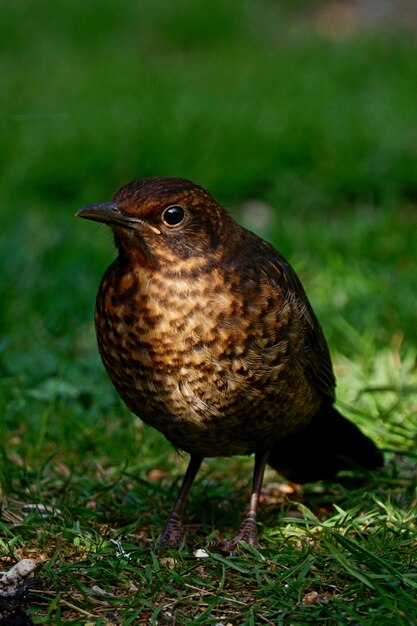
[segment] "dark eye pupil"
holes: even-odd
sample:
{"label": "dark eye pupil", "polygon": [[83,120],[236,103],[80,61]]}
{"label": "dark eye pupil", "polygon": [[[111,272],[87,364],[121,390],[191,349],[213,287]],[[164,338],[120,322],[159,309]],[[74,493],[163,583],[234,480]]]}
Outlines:
{"label": "dark eye pupil", "polygon": [[164,211],[163,215],[163,219],[165,223],[171,226],[177,225],[183,220],[184,216],[184,210],[180,205],[176,205],[168,208]]}

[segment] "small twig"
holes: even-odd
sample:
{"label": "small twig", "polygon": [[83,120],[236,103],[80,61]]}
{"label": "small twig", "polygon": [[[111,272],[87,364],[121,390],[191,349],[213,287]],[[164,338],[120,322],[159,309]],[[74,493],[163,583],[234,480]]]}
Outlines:
{"label": "small twig", "polygon": [[245,606],[246,606],[247,603],[239,601],[233,598],[226,598],[222,596],[217,596],[215,591],[204,590],[192,585],[188,583],[185,583],[185,586],[191,589],[193,589],[197,591],[203,595],[207,595],[216,596],[220,600],[227,602],[231,602]]}
{"label": "small twig", "polygon": [[68,601],[61,598],[59,602],[72,609],[79,612],[79,613],[88,617],[96,617],[91,613],[73,604]]}
{"label": "small twig", "polygon": [[[76,611],[85,616],[90,617],[95,617],[95,615],[81,608],[62,598],[58,602]],[[56,596],[55,592],[51,591],[34,589],[31,589],[31,593],[42,595]]]}
{"label": "small twig", "polygon": [[267,619],[266,617],[259,613],[257,613],[256,617],[259,618],[269,625],[271,626],[275,626],[274,623]]}

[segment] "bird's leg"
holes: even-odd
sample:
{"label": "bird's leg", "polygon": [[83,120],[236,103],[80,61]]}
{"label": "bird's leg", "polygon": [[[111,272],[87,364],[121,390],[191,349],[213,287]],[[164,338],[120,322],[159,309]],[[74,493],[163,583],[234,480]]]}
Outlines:
{"label": "bird's leg", "polygon": [[267,459],[269,455],[269,451],[266,452],[258,453],[255,454],[255,460],[252,490],[249,509],[242,523],[236,536],[230,540],[229,544],[231,548],[235,547],[241,540],[256,548],[260,548],[257,539],[257,531],[256,524],[259,501]]}
{"label": "bird's leg", "polygon": [[266,463],[269,455],[269,451],[256,453],[255,456],[252,490],[249,509],[241,525],[237,534],[230,540],[226,540],[218,542],[209,542],[208,547],[227,552],[233,551],[242,540],[257,549],[260,547],[257,541],[257,530],[256,525],[258,505],[261,491]]}
{"label": "bird's leg", "polygon": [[183,480],[179,494],[164,529],[157,542],[158,547],[165,546],[180,547],[184,536],[184,531],[181,520],[181,516],[184,508],[187,496],[200,467],[203,459],[197,456],[190,455],[191,457],[185,474]]}

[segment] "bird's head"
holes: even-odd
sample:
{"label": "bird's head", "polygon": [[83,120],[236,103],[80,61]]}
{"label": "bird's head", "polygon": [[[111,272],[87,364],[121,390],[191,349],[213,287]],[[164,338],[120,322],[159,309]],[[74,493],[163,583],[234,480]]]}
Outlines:
{"label": "bird's head", "polygon": [[104,223],[110,226],[114,232],[116,244],[121,254],[129,256],[136,254],[156,263],[174,259],[182,260],[194,256],[206,255],[216,249],[221,238],[224,226],[230,219],[222,208],[205,189],[185,179],[169,177],[142,178],[125,186],[117,192],[110,202],[92,204],[80,209],[75,215],[83,218]]}

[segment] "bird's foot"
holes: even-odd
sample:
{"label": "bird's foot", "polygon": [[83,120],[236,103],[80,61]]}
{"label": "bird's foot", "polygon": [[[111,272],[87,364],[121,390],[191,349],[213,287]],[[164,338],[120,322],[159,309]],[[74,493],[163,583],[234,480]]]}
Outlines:
{"label": "bird's foot", "polygon": [[178,548],[182,546],[185,540],[185,531],[181,522],[181,519],[179,515],[175,513],[171,513],[171,514],[162,533],[159,537],[157,541],[156,547],[158,548],[173,547]]}
{"label": "bird's foot", "polygon": [[260,546],[257,540],[256,516],[253,512],[249,512],[242,523],[237,534],[231,540],[219,540],[209,541],[207,544],[207,548],[213,550],[228,553],[235,551],[238,547],[242,547],[241,544],[243,542],[258,550]]}

